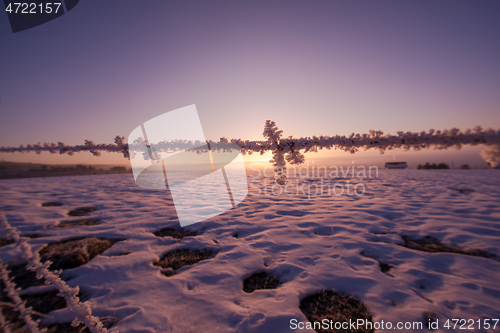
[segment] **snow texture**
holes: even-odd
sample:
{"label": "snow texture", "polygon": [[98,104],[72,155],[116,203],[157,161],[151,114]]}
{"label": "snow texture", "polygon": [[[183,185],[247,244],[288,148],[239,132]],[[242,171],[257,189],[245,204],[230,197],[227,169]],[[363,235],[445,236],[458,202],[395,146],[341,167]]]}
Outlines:
{"label": "snow texture", "polygon": [[[23,235],[37,233],[41,237],[28,240],[35,251],[54,241],[87,236],[127,239],[119,242],[83,266],[63,271],[62,276],[70,287],[79,287],[92,303],[92,313],[99,317],[112,316],[121,319],[114,328],[124,333],[141,332],[314,332],[310,330],[291,330],[289,320],[308,321],[299,308],[300,299],[326,289],[351,295],[365,303],[374,321],[424,322],[425,314],[434,312],[441,325],[437,332],[454,332],[441,326],[447,318],[479,319],[500,317],[500,288],[497,280],[500,275],[500,174],[495,170],[380,170],[378,178],[351,179],[341,178],[290,178],[288,194],[280,193],[272,178],[249,173],[249,196],[235,208],[206,221],[189,226],[197,235],[178,239],[154,236],[161,228],[178,226],[175,209],[165,191],[141,189],[135,185],[132,175],[104,175],[4,180],[0,181],[0,207],[11,224]],[[166,277],[155,264],[165,253],[181,249],[213,250],[216,256],[179,269],[175,275]],[[456,253],[429,253],[406,248],[402,236],[418,237],[431,236],[445,244],[463,249],[481,249],[495,255],[497,259],[470,256]],[[347,181],[364,183],[366,190],[364,195],[310,195],[301,191],[313,184],[323,187]],[[245,293],[242,281],[259,271],[266,271],[283,282],[278,288]],[[96,211],[87,213],[87,217],[102,220],[98,225],[54,228],[60,221],[68,221],[67,211],[84,206],[96,207]],[[50,313],[41,323],[70,322],[74,315],[65,308]],[[1,260],[8,262],[21,254],[14,243],[1,247]],[[64,204],[56,207],[41,207],[48,198]],[[5,236],[5,230],[0,230],[0,236]]]}

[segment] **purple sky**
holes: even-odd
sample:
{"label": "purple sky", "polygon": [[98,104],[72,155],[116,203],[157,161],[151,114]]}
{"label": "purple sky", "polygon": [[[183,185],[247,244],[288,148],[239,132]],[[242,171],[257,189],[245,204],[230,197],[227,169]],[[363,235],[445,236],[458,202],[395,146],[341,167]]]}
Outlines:
{"label": "purple sky", "polygon": [[[500,128],[500,0],[468,1],[372,1],[270,1],[240,1],[138,1],[108,0],[103,1],[82,1],[69,13],[51,22],[23,32],[12,34],[5,13],[0,14],[0,146],[13,146],[30,143],[63,141],[68,144],[81,144],[87,139],[108,143],[117,135],[127,136],[138,125],[162,113],[196,103],[207,139],[229,138],[260,139],[265,119],[274,119],[286,135],[301,136],[347,134],[375,129],[388,133],[457,127],[463,129],[477,126]],[[473,147],[461,151],[406,153],[399,151],[381,156],[374,152],[351,155],[338,152],[317,154],[318,158],[330,159],[327,163],[349,163],[353,157],[361,163],[380,163],[394,160],[469,163],[479,166],[484,164],[478,154],[482,147]],[[0,159],[52,163],[127,163],[119,154],[96,158],[85,152],[73,157],[44,154],[1,154]]]}

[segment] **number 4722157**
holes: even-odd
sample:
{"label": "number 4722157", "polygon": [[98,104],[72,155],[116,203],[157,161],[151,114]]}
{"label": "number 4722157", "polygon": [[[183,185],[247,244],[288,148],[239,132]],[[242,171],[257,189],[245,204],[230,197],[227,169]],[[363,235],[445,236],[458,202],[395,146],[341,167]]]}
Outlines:
{"label": "number 4722157", "polygon": [[463,319],[449,319],[445,322],[444,327],[448,329],[466,329],[471,330],[484,328],[482,329],[495,329],[500,319],[480,319],[476,320],[470,319],[469,320]]}
{"label": "number 4722157", "polygon": [[6,9],[7,12],[16,14],[20,13],[25,14],[31,14],[44,13],[48,14],[53,13],[57,13],[61,6],[61,3],[47,3],[43,4],[43,3],[39,4],[33,3],[9,3]]}

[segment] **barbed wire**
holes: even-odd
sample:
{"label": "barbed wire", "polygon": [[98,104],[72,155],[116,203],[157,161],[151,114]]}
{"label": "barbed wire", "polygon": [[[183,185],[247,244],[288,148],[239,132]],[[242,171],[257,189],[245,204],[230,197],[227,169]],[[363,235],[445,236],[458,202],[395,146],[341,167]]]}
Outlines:
{"label": "barbed wire", "polygon": [[25,153],[34,152],[38,154],[45,152],[73,155],[78,152],[89,152],[96,156],[100,156],[102,151],[122,153],[125,158],[130,158],[131,154],[139,152],[147,159],[150,153],[149,149],[151,146],[156,153],[161,152],[191,151],[201,153],[211,150],[230,150],[228,143],[236,144],[244,155],[256,153],[263,154],[268,151],[272,151],[273,157],[270,161],[275,168],[277,183],[286,182],[283,171],[287,163],[298,165],[304,163],[305,159],[303,153],[314,152],[323,149],[334,149],[354,153],[362,149],[377,149],[382,153],[391,149],[418,150],[427,149],[433,147],[437,149],[447,149],[453,147],[460,149],[464,145],[474,145],[485,144],[489,145],[500,144],[500,130],[489,129],[485,130],[478,125],[472,130],[468,129],[463,131],[457,128],[445,130],[433,130],[418,132],[397,132],[397,135],[385,134],[381,131],[371,130],[366,134],[354,133],[348,136],[319,136],[295,138],[291,137],[283,137],[283,131],[279,129],[274,121],[266,120],[264,127],[263,135],[265,140],[257,141],[221,138],[218,142],[209,140],[205,142],[185,140],[162,141],[155,143],[149,143],[143,139],[138,139],[132,142],[126,143],[126,138],[118,135],[114,139],[114,144],[96,144],[91,140],[86,140],[84,145],[69,146],[62,142],[38,144],[15,147],[0,147],[0,153]]}

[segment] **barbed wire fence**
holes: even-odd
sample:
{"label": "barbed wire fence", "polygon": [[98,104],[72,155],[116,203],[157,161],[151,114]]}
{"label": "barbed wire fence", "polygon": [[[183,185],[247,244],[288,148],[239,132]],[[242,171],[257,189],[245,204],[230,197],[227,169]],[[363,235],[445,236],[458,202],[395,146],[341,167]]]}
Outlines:
{"label": "barbed wire fence", "polygon": [[[354,153],[360,150],[378,149],[381,153],[386,151],[401,148],[407,150],[419,150],[433,148],[442,150],[454,147],[459,149],[464,145],[478,145],[483,144],[491,146],[487,153],[493,164],[500,163],[500,158],[491,157],[500,145],[500,130],[489,129],[485,130],[478,125],[472,130],[468,129],[463,131],[457,128],[445,130],[433,130],[418,132],[408,132],[398,131],[397,135],[385,134],[381,131],[372,130],[365,134],[353,133],[349,136],[319,136],[295,138],[291,137],[283,137],[283,131],[279,129],[274,121],[266,120],[264,127],[263,135],[265,140],[259,141],[254,141],[238,139],[228,139],[223,137],[217,142],[209,140],[205,142],[183,140],[165,141],[154,143],[155,152],[174,152],[182,150],[193,150],[199,153],[204,150],[200,147],[208,145],[210,150],[226,149],[223,143],[232,143],[240,147],[242,154],[247,154],[271,152],[273,156],[270,162],[274,166],[276,182],[281,185],[286,184],[286,164],[299,165],[305,162],[304,153],[315,152],[324,149],[333,149]],[[69,146],[62,142],[54,143],[44,143],[15,147],[0,147],[0,153],[25,153],[34,152],[38,154],[45,152],[72,155],[79,152],[89,152],[96,156],[100,156],[102,152],[121,153],[126,158],[130,159],[131,154],[140,152],[144,146],[143,142],[136,141],[127,143],[125,137],[117,135],[114,139],[114,144],[96,144],[91,140],[86,140],[83,145]],[[147,159],[148,152],[142,151]],[[146,142],[148,149],[150,144]]]}

